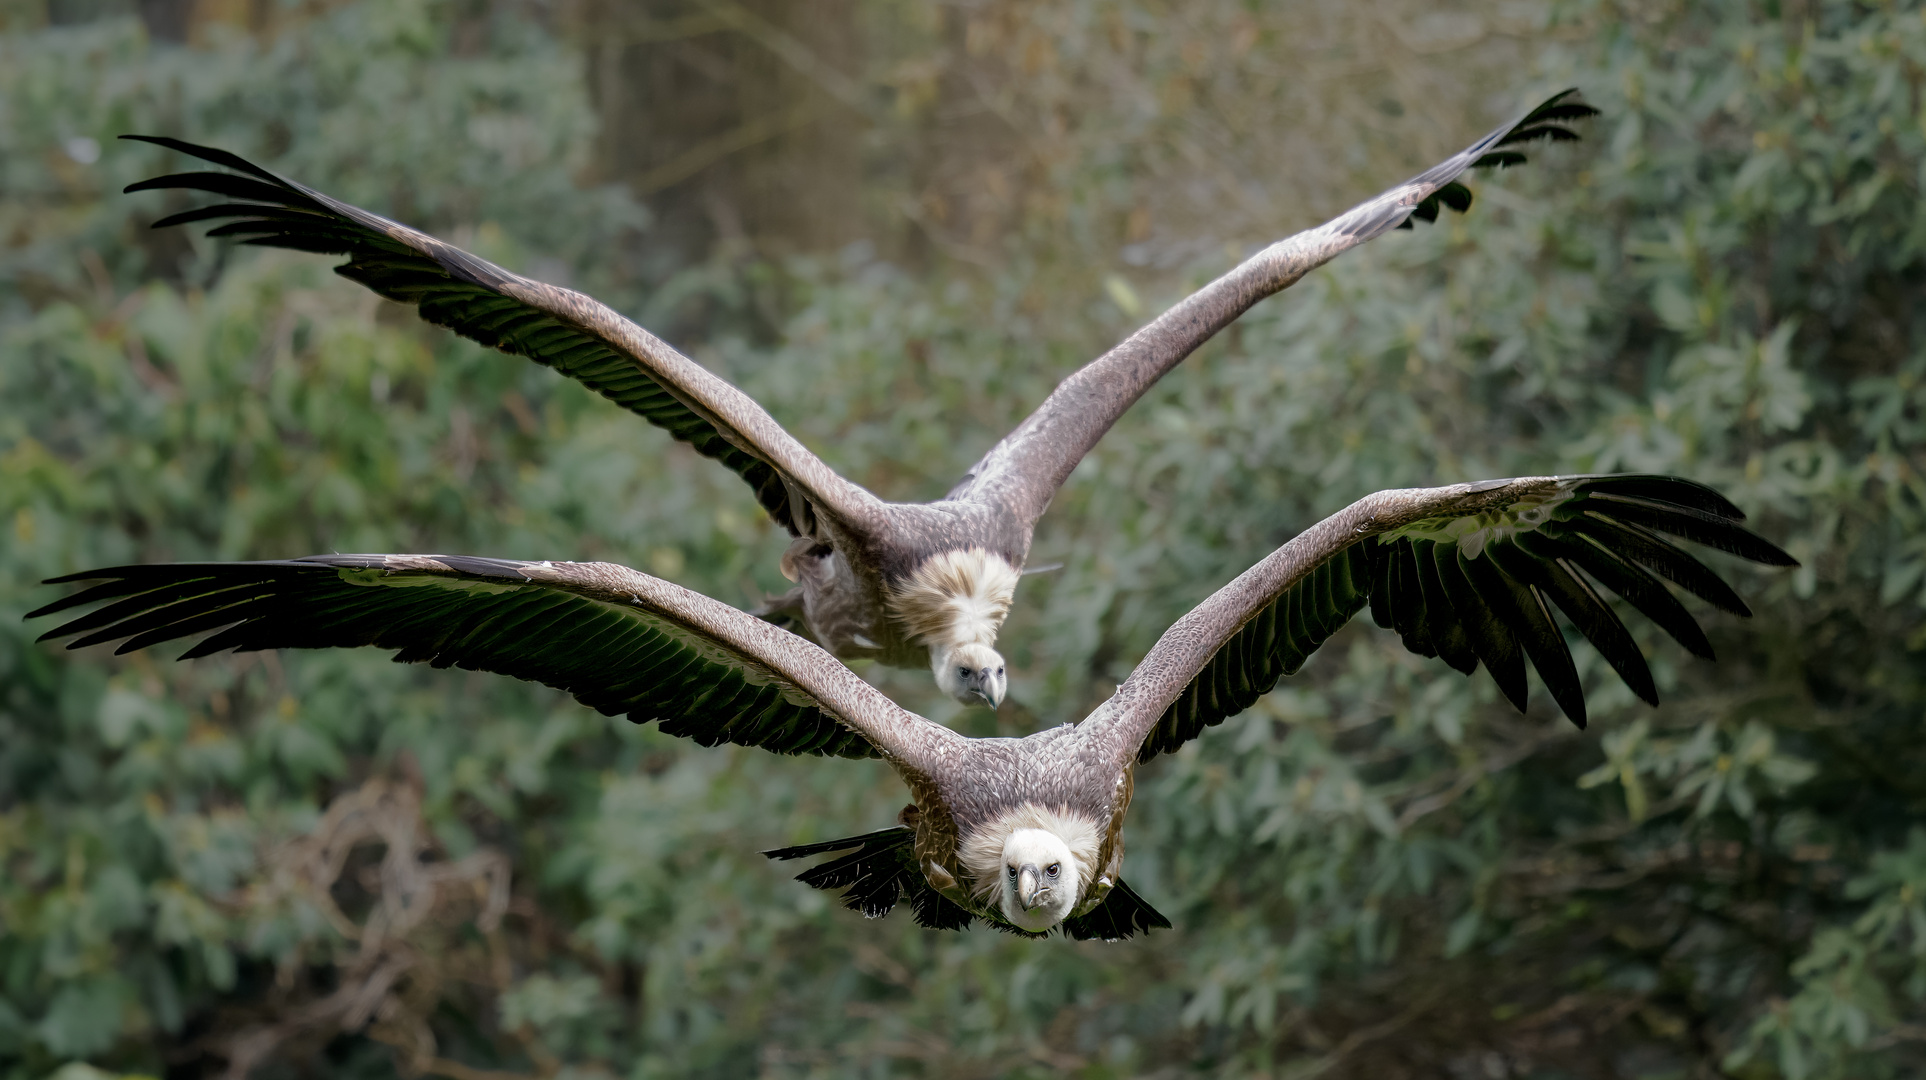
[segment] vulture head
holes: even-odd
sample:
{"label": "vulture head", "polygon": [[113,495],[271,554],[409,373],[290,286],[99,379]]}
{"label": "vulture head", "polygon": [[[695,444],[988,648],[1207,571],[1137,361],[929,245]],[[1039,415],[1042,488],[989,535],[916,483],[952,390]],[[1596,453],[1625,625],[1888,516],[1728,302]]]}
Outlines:
{"label": "vulture head", "polygon": [[1044,828],[1024,828],[1011,832],[1005,842],[1002,857],[1000,904],[1004,917],[1013,925],[1033,933],[1047,931],[1071,914],[1081,895],[1080,863],[1065,840],[1054,832]]}
{"label": "vulture head", "polygon": [[1005,661],[995,649],[988,645],[972,642],[945,649],[931,649],[932,667],[938,686],[956,700],[966,705],[986,705],[994,710],[999,706],[1007,690]]}

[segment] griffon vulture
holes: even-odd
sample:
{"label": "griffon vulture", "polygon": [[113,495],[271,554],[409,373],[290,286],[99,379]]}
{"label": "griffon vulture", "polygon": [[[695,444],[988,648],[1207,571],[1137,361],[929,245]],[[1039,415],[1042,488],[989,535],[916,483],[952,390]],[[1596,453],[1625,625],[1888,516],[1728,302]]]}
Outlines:
{"label": "griffon vulture", "polygon": [[1113,695],[1083,720],[1020,738],[969,738],[899,707],[818,645],[718,601],[619,565],[423,555],[326,555],[285,561],[124,566],[53,579],[103,582],[35,611],[29,618],[107,600],[41,639],[81,635],[69,648],[120,640],[119,652],[207,632],[182,658],[223,651],[372,645],[397,651],[395,659],[497,672],[566,690],[586,705],[710,745],[727,741],[781,752],[884,758],[901,776],[913,798],[896,827],[839,841],[767,852],[776,859],[849,851],[800,877],[817,888],[848,888],[843,902],[876,917],[906,895],[923,926],[959,929],[979,917],[1010,931],[1112,939],[1168,923],[1121,881],[1122,829],[1135,765],[1177,747],[1253,703],[1365,606],[1410,649],[1469,673],[1482,662],[1510,702],[1525,707],[1527,657],[1563,712],[1583,727],[1584,695],[1554,606],[1643,700],[1656,704],[1655,685],[1637,644],[1596,587],[1613,591],[1697,656],[1713,657],[1702,630],[1660,577],[1733,614],[1750,612],[1721,578],[1659,534],[1669,534],[1773,566],[1796,565],[1786,553],[1738,524],[1744,515],[1715,491],[1684,479],[1637,475],[1527,478],[1375,493],[1311,527],[1212,595],[1169,628]]}
{"label": "griffon vulture", "polygon": [[1059,384],[1038,409],[988,452],[941,501],[924,504],[886,502],[833,472],[742,392],[591,297],[518,276],[436,239],[272,174],[230,153],[161,137],[131,136],[235,170],[173,174],[130,185],[126,190],[193,189],[241,200],[191,210],[156,221],[155,228],[229,218],[209,235],[242,237],[244,243],[348,256],[335,271],[394,301],[415,305],[422,318],[486,345],[554,367],[742,475],[767,513],[795,537],[780,564],[795,589],[757,612],[779,622],[800,621],[808,636],[845,661],[869,656],[897,666],[930,666],[940,688],[963,703],[998,706],[1007,688],[1004,661],[993,647],[1027,556],[1036,522],[1078,462],[1123,413],[1160,377],[1244,311],[1340,254],[1412,219],[1435,220],[1440,205],[1464,212],[1472,195],[1455,179],[1467,169],[1524,162],[1515,146],[1536,139],[1576,139],[1560,122],[1595,114],[1568,90],[1416,177],[1314,228],[1273,244],[1192,295]]}

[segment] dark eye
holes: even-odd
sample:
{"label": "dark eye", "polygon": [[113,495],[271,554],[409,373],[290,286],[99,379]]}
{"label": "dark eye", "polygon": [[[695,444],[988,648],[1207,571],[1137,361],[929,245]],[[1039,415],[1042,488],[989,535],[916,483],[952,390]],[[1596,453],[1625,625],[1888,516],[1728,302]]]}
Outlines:
{"label": "dark eye", "polygon": [[1005,672],[1005,668],[999,667],[996,673],[999,677],[1003,676]]}
{"label": "dark eye", "polygon": [[1058,876],[1060,868],[1060,864],[1054,863],[1047,867],[1047,872],[1049,876],[1054,877]]}
{"label": "dark eye", "polygon": [[971,674],[971,668],[963,667],[958,669],[959,676],[963,678],[968,678]]}
{"label": "dark eye", "polygon": [[1015,878],[1017,875],[1018,871],[1016,867],[1013,866],[1008,868],[1008,873],[1010,877]]}

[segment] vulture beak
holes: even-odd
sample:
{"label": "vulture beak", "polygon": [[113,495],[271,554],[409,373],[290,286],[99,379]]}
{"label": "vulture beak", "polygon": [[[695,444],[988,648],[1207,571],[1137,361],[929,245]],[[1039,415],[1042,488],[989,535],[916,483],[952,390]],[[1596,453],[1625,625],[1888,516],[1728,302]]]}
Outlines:
{"label": "vulture beak", "polygon": [[994,711],[1000,706],[1000,699],[996,696],[994,686],[987,685],[972,687],[969,692],[976,699]]}
{"label": "vulture beak", "polygon": [[1035,863],[1027,863],[1019,868],[1017,888],[1017,898],[1021,907],[1026,910],[1034,909],[1048,893],[1049,889],[1041,887],[1041,875]]}

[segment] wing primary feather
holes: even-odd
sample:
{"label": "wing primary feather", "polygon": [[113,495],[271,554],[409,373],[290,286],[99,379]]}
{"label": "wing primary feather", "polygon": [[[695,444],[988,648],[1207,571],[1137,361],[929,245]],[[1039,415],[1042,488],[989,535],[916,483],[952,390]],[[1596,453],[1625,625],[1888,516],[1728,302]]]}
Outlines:
{"label": "wing primary feather", "polygon": [[181,152],[193,157],[245,173],[278,185],[285,185],[285,181],[274,174],[228,151],[194,144],[170,137],[132,134],[119,135],[122,140],[148,143]]}
{"label": "wing primary feather", "polygon": [[1578,141],[1580,137],[1568,128],[1552,124],[1546,124],[1513,131],[1493,145],[1499,147],[1510,146],[1532,141]]}
{"label": "wing primary feather", "polygon": [[1518,542],[1533,554],[1546,559],[1562,558],[1578,567],[1650,619],[1689,652],[1706,660],[1716,659],[1710,643],[1692,616],[1659,580],[1640,567],[1581,533],[1557,538],[1542,534],[1525,533],[1518,536]]}
{"label": "wing primary feather", "polygon": [[1510,628],[1558,706],[1581,731],[1587,724],[1583,687],[1564,639],[1544,601],[1529,584],[1513,577],[1491,556],[1496,544],[1489,545],[1478,559],[1467,559],[1460,555],[1460,568],[1499,621]]}
{"label": "wing primary feather", "polygon": [[218,608],[182,618],[177,621],[131,636],[114,650],[116,655],[123,655],[158,643],[199,633],[245,619],[245,604],[237,604],[231,607]]}
{"label": "wing primary feather", "polygon": [[[121,568],[46,579],[43,584],[59,584],[106,578],[110,579],[44,605],[27,613],[22,619],[29,620],[57,613],[90,603],[130,596],[149,591],[157,587],[150,578],[130,572],[123,574]],[[64,636],[74,631],[68,630],[69,623],[41,635],[36,641],[45,641]],[[194,580],[203,581],[208,579],[203,577]]]}
{"label": "wing primary feather", "polygon": [[270,204],[248,203],[224,203],[178,212],[155,221],[149,228],[160,229],[203,221],[234,217],[241,217],[266,222],[275,222],[284,227],[291,223],[311,223],[324,225],[332,221],[318,212]]}
{"label": "wing primary feather", "polygon": [[1523,653],[1515,637],[1465,573],[1463,560],[1456,544],[1434,544],[1433,558],[1440,583],[1474,652],[1484,664],[1503,694],[1522,712],[1527,708],[1527,691]]}
{"label": "wing primary feather", "polygon": [[1649,705],[1658,705],[1658,696],[1649,668],[1633,636],[1580,573],[1560,559],[1539,559],[1511,544],[1491,544],[1486,552],[1497,560],[1498,566],[1547,595],[1581,634],[1594,645],[1632,691]]}
{"label": "wing primary feather", "polygon": [[[102,607],[62,625],[41,638],[68,636],[111,626],[104,637],[98,635],[69,647],[83,647],[135,633],[180,615],[199,610],[209,603],[231,603],[236,599],[229,594],[257,583],[243,582],[216,584],[204,577],[176,584],[149,588],[142,592]],[[154,612],[150,621],[143,623],[131,621]]]}
{"label": "wing primary feather", "polygon": [[[124,638],[138,637],[150,644],[191,633],[176,628],[191,622],[205,627],[204,616],[211,612],[235,612],[226,621],[235,621],[248,617],[247,613],[261,606],[262,600],[271,600],[273,595],[260,593],[262,582],[241,582],[232,587],[197,590],[190,596],[136,613],[126,612],[112,624],[69,643],[68,649],[84,648]],[[117,652],[130,651],[124,644]]]}
{"label": "wing primary feather", "polygon": [[1797,562],[1790,555],[1751,531],[1719,515],[1685,506],[1657,502],[1637,497],[1606,492],[1591,493],[1586,501],[1586,511],[1595,515],[1632,523],[1716,548],[1761,564],[1773,566],[1797,566]]}
{"label": "wing primary feather", "polygon": [[1387,545],[1381,543],[1374,537],[1363,542],[1360,546],[1369,553],[1370,608],[1374,624],[1383,629],[1393,629],[1395,625],[1395,615],[1391,602],[1392,578],[1396,564]]}
{"label": "wing primary feather", "polygon": [[1522,152],[1500,150],[1489,152],[1481,156],[1471,164],[1470,168],[1485,169],[1495,168],[1502,169],[1525,163],[1528,159]]}
{"label": "wing primary feather", "polygon": [[[1410,540],[1399,540],[1394,548],[1397,576],[1393,583],[1392,604],[1402,642],[1409,651],[1428,658],[1440,657],[1440,651],[1430,627],[1427,593],[1416,547]],[[1448,620],[1448,608],[1442,608],[1439,615]]]}
{"label": "wing primary feather", "polygon": [[1722,610],[1743,617],[1750,617],[1750,609],[1731,587],[1697,560],[1654,533],[1634,523],[1615,520],[1588,509],[1583,514],[1562,523],[1565,527],[1581,533],[1618,554],[1637,562]]}
{"label": "wing primary feather", "polygon": [[[1544,593],[1534,586],[1525,586],[1521,600],[1544,654],[1543,661],[1537,652],[1531,653],[1533,662],[1554,698],[1568,718],[1582,731],[1587,727],[1587,714],[1583,688],[1568,646],[1551,610],[1551,605]],[[1527,638],[1527,650],[1532,650]]]}
{"label": "wing primary feather", "polygon": [[289,203],[309,208],[319,208],[319,204],[296,191],[228,173],[195,172],[161,176],[127,185],[122,192],[129,194],[147,190],[179,189],[198,190],[234,198],[249,199],[271,204]]}
{"label": "wing primary feather", "polygon": [[1566,100],[1578,94],[1578,88],[1572,87],[1553,95],[1530,112],[1521,123],[1529,123],[1540,120],[1575,119],[1599,115],[1599,110],[1580,101],[1570,101]]}
{"label": "wing primary feather", "polygon": [[1466,187],[1455,180],[1440,188],[1435,197],[1445,206],[1458,213],[1468,213],[1473,201],[1473,193]]}
{"label": "wing primary feather", "polygon": [[1476,670],[1480,657],[1467,631],[1467,613],[1462,610],[1443,582],[1441,558],[1455,559],[1455,548],[1441,555],[1438,549],[1444,545],[1408,540],[1412,547],[1416,572],[1423,593],[1424,628],[1438,656],[1455,669],[1468,676]]}
{"label": "wing primary feather", "polygon": [[1713,488],[1685,478],[1657,475],[1622,475],[1592,478],[1582,484],[1580,490],[1588,495],[1602,493],[1625,495],[1657,502],[1689,507],[1733,521],[1743,521],[1746,517],[1742,510]]}

